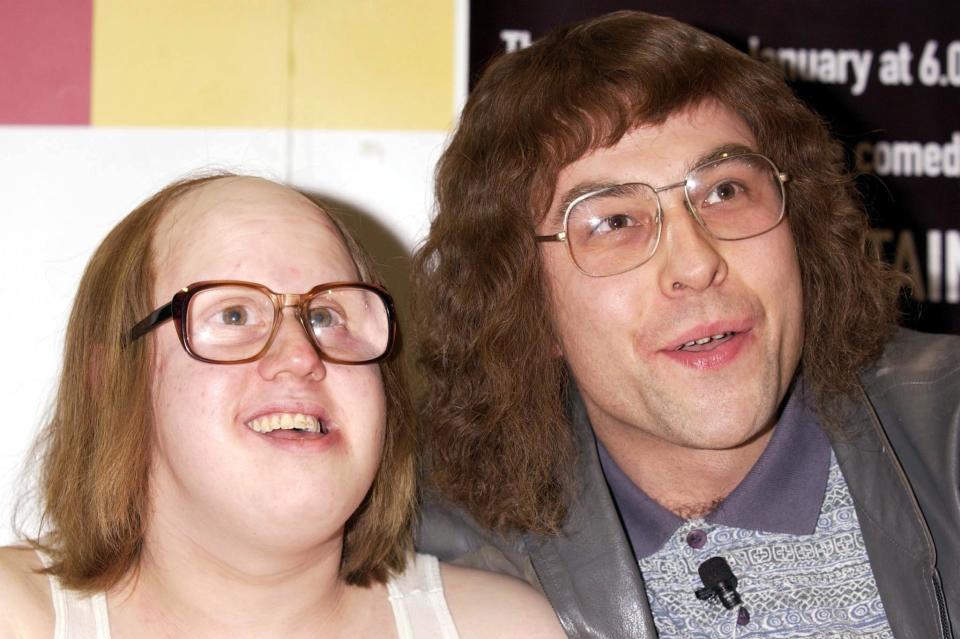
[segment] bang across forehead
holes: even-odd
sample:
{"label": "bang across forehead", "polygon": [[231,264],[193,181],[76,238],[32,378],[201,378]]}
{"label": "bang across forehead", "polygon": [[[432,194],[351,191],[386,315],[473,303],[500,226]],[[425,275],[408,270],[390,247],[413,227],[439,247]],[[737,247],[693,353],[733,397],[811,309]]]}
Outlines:
{"label": "bang across forehead", "polygon": [[519,187],[512,191],[527,197],[514,206],[529,213],[535,225],[547,214],[558,174],[564,167],[595,150],[614,146],[625,134],[636,127],[661,124],[674,113],[708,100],[715,100],[741,116],[760,139],[754,111],[743,106],[755,93],[767,90],[772,71],[718,39],[679,23],[614,25],[604,30],[604,22],[559,31],[525,50],[507,54],[494,62],[474,91],[479,94],[468,110],[484,110],[470,116],[487,123],[489,147],[476,150],[481,158],[499,165],[494,171]]}

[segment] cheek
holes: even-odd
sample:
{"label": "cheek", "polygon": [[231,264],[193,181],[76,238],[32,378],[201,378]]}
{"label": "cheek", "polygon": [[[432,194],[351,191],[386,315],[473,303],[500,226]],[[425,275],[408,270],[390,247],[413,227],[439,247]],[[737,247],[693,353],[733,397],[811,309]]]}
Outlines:
{"label": "cheek", "polygon": [[188,435],[192,441],[200,441],[203,437],[202,433],[215,432],[207,426],[230,417],[226,413],[230,404],[225,402],[231,394],[228,371],[193,360],[180,351],[164,351],[158,354],[157,363],[154,368],[153,403],[156,427],[155,435],[161,445],[172,437],[182,440],[184,435]]}
{"label": "cheek", "polygon": [[546,288],[546,303],[549,308],[549,315],[557,341],[555,348],[556,354],[563,357],[568,357],[576,348],[575,341],[579,341],[580,336],[577,327],[583,316],[578,319],[577,309],[579,305],[577,300],[578,290],[574,276],[552,261],[544,260],[544,272]]}
{"label": "cheek", "polygon": [[790,332],[792,343],[794,366],[799,360],[805,337],[805,327],[803,303],[803,291],[802,282],[798,260],[794,251],[794,258],[791,262],[792,266],[787,282],[784,282],[789,299],[785,301],[787,316],[784,321],[791,328]]}
{"label": "cheek", "polygon": [[[790,322],[802,326],[802,285],[798,254],[788,225],[782,225],[783,232],[777,237],[778,243],[770,257],[759,268],[765,268],[772,278],[773,295],[780,296],[784,309],[792,316],[785,318]],[[771,264],[779,267],[770,269]]]}
{"label": "cheek", "polygon": [[378,366],[374,366],[372,371],[369,375],[365,375],[366,384],[363,393],[364,398],[368,404],[368,411],[373,430],[372,437],[378,450],[382,448],[386,427],[386,417],[387,407],[386,396],[381,373]]}
{"label": "cheek", "polygon": [[327,392],[337,407],[337,419],[345,427],[358,435],[357,445],[379,449],[382,445],[386,421],[386,398],[381,373],[377,364],[364,366],[329,366],[324,384]]}
{"label": "cheek", "polygon": [[595,360],[609,360],[608,354],[631,349],[623,342],[626,338],[631,344],[643,323],[643,308],[649,307],[649,300],[637,299],[647,289],[644,283],[635,281],[640,273],[634,272],[608,278],[589,278],[575,269],[559,269],[555,272],[545,268],[548,289],[547,302],[550,306],[550,316],[559,342],[558,352],[576,372],[592,365]]}
{"label": "cheek", "polygon": [[355,385],[351,387],[357,392],[348,398],[348,408],[352,413],[350,420],[356,427],[356,439],[353,447],[357,454],[360,465],[365,468],[368,480],[372,482],[377,470],[381,464],[386,436],[386,413],[387,409],[385,391],[378,366],[373,366],[373,372],[355,376]]}
{"label": "cheek", "polygon": [[784,343],[783,355],[791,359],[798,357],[803,337],[803,304],[802,283],[798,256],[789,226],[784,223],[772,233],[770,239],[760,250],[743,252],[743,260],[749,260],[749,271],[744,273],[743,280],[755,286],[758,294],[762,296],[766,312],[780,325],[780,338]]}
{"label": "cheek", "polygon": [[550,309],[550,316],[558,338],[564,351],[571,350],[574,340],[579,341],[583,336],[583,326],[592,321],[597,305],[592,303],[585,290],[591,282],[578,271],[560,244],[543,257],[543,270],[546,287],[546,301]]}
{"label": "cheek", "polygon": [[727,263],[732,275],[748,287],[755,289],[760,294],[787,302],[787,298],[799,290],[800,276],[798,257],[790,228],[785,219],[784,222],[773,230],[758,237],[740,241],[718,243],[720,247],[726,249],[722,254]]}

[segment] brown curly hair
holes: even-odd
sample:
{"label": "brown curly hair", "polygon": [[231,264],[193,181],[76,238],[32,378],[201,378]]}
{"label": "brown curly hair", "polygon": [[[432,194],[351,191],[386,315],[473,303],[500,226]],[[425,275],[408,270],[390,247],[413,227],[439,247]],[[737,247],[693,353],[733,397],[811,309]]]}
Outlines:
{"label": "brown curly hair", "polygon": [[[62,372],[52,414],[35,443],[44,529],[30,540],[53,559],[49,571],[68,587],[89,592],[108,589],[137,568],[147,524],[149,472],[153,419],[150,385],[151,339],[140,340],[125,345],[120,338],[153,309],[154,237],[160,219],[187,194],[212,181],[236,175],[219,173],[175,182],[149,198],[114,227],[94,253],[82,277],[66,331]],[[412,527],[416,503],[416,427],[403,369],[403,358],[395,352],[380,364],[387,404],[386,436],[380,467],[365,499],[346,524],[341,573],[346,582],[361,585],[384,581],[393,573],[401,573],[412,545]],[[321,207],[339,231],[364,282],[380,283],[372,260],[336,218]]]}
{"label": "brown curly hair", "polygon": [[661,124],[675,112],[711,99],[737,113],[754,133],[759,149],[789,174],[788,213],[799,256],[804,302],[803,374],[821,404],[857,385],[856,371],[879,355],[896,323],[900,278],[884,266],[867,244],[868,221],[847,170],[843,148],[830,138],[825,124],[792,93],[777,69],[747,56],[721,40],[675,20],[637,12],[619,12],[557,30],[527,49],[501,56],[487,68],[472,93],[436,172],[436,214],[427,239],[414,257],[414,304],[426,392],[421,408],[431,458],[431,482],[440,495],[465,507],[479,523],[497,530],[557,531],[564,518],[570,465],[576,454],[564,409],[567,372],[551,346],[556,343],[533,229],[548,211],[560,169],[595,149],[609,147],[636,126]]}

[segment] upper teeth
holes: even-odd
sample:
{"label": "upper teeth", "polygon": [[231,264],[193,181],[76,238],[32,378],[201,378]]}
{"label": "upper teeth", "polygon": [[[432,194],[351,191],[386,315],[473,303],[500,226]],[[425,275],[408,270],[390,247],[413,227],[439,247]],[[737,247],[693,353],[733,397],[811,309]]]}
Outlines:
{"label": "upper teeth", "polygon": [[683,343],[683,347],[689,347],[695,345],[702,345],[706,344],[711,341],[721,339],[727,336],[732,334],[732,332],[724,332],[716,335],[704,337],[699,339],[690,341],[684,344]]}
{"label": "upper teeth", "polygon": [[312,432],[324,432],[322,423],[315,416],[298,413],[273,413],[253,419],[246,423],[248,427],[259,433],[268,433],[275,430],[281,429],[285,430],[296,429]]}

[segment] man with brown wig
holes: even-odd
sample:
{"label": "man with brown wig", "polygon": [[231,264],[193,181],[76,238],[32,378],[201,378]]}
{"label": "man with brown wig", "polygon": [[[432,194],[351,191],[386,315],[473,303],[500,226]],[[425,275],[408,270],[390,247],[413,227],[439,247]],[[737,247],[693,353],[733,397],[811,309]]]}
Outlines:
{"label": "man with brown wig", "polygon": [[437,216],[415,262],[415,292],[427,393],[422,408],[432,456],[430,475],[436,494],[424,513],[418,545],[448,560],[520,575],[546,592],[570,637],[949,637],[960,624],[960,498],[958,494],[958,342],[954,337],[924,336],[895,328],[900,281],[867,246],[868,223],[845,169],[844,153],[820,120],[791,93],[778,71],[691,27],[666,18],[626,11],[562,29],[491,64],[475,87],[437,171]]}

